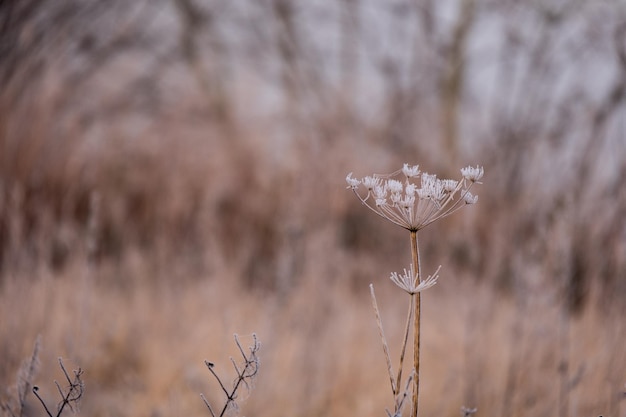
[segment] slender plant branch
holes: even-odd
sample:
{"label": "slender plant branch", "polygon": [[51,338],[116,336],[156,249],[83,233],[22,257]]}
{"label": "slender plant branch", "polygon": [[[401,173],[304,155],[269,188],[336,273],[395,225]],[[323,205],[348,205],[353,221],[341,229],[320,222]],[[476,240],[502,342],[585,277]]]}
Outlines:
{"label": "slender plant branch", "polygon": [[38,393],[39,388],[38,386],[34,386],[32,389],[33,394],[35,395],[42,405],[45,411],[49,417],[53,417],[53,415],[49,410],[46,404],[43,399],[42,399]]}
{"label": "slender plant branch", "polygon": [[200,396],[207,407],[212,417],[215,417],[215,414],[210,404],[204,395],[205,394],[200,394]]}
{"label": "slender plant branch", "polygon": [[253,345],[249,347],[249,353],[246,353],[241,344],[237,335],[235,333],[234,339],[243,360],[240,365],[231,357],[230,359],[237,375],[233,386],[230,390],[226,387],[221,378],[216,372],[214,368],[215,364],[209,361],[205,361],[206,366],[218,383],[226,398],[226,400],[218,415],[216,414],[209,402],[203,394],[200,395],[208,409],[212,417],[223,417],[231,406],[236,406],[237,392],[242,385],[249,389],[250,383],[258,373],[259,359],[257,355],[260,348],[260,343],[254,333],[253,336]]}
{"label": "slender plant branch", "polygon": [[[374,285],[370,284],[370,289],[373,307],[375,312],[376,318],[379,334],[381,338],[389,375],[392,391],[392,393],[395,400],[397,393],[397,386],[394,379],[394,374],[391,359],[387,342],[384,332],[380,313],[377,304],[373,286]],[[401,367],[400,370],[401,373]]]}
{"label": "slender plant branch", "polygon": [[72,404],[77,405],[83,394],[84,388],[84,384],[81,378],[83,371],[81,368],[73,371],[73,377],[70,377],[69,373],[66,369],[61,358],[59,358],[59,365],[63,373],[68,384],[67,388],[62,388],[60,384],[56,381],[54,381],[60,396],[61,400],[57,408],[57,413],[53,414],[39,393],[39,387],[33,385],[32,392],[39,401],[49,417],[60,417],[67,406],[70,410],[74,411]]}
{"label": "slender plant branch", "polygon": [[415,376],[414,372],[411,372],[408,379],[407,380],[405,388],[402,394],[398,395],[396,405],[396,412],[395,416],[401,417],[404,404],[407,397],[408,397],[412,382]]}
{"label": "slender plant branch", "polygon": [[[413,401],[412,416],[417,417],[418,413],[419,387],[420,353],[420,324],[421,302],[421,293],[419,292],[412,295],[412,299],[414,308],[414,314],[413,318],[414,322],[414,370],[415,378],[413,394]],[[412,262],[413,274],[416,280],[415,285],[417,286],[421,280],[421,270],[418,245],[417,232],[412,230],[410,234],[412,257]]]}
{"label": "slender plant branch", "polygon": [[402,412],[406,399],[409,395],[409,391],[411,390],[412,382],[414,377],[414,373],[412,371],[407,380],[406,385],[404,390],[401,394],[397,396],[395,404],[395,411],[392,415],[387,409],[385,410],[388,417],[402,417]]}
{"label": "slender plant branch", "polygon": [[[414,304],[415,296],[411,293],[410,298],[409,308],[408,310],[402,346],[399,363],[398,373],[396,386],[398,390],[401,385],[402,373],[405,355],[409,337],[411,321],[413,316]],[[398,393],[396,391],[396,396]]]}

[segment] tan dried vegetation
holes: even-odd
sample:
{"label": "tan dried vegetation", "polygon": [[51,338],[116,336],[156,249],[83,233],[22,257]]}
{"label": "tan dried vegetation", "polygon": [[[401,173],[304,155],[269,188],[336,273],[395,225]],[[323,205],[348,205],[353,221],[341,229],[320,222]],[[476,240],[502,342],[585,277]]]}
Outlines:
{"label": "tan dried vegetation", "polygon": [[[625,415],[626,409],[626,211],[624,119],[626,80],[625,14],[620,2],[474,0],[373,2],[362,0],[316,2],[232,0],[87,1],[52,2],[25,0],[0,4],[0,404],[15,406],[26,374],[48,405],[59,400],[54,380],[64,381],[58,358],[68,370],[83,368],[80,414],[92,416],[136,416],[211,415],[199,394],[218,410],[224,398],[204,359],[226,383],[237,377],[228,357],[240,358],[233,333],[247,349],[255,332],[261,342],[259,375],[237,394],[242,416],[383,416],[391,408],[387,371],[368,291],[373,282],[386,336],[395,358],[400,348],[407,309],[389,275],[412,262],[406,235],[365,209],[346,188],[345,173],[389,172],[406,162],[453,179],[461,166],[481,164],[486,168],[478,203],[419,232],[423,271],[443,265],[438,283],[422,296],[420,416],[459,416],[461,407],[478,407],[477,416],[589,417]],[[21,363],[31,357],[38,335],[41,339],[37,372],[20,371]],[[35,396],[28,394],[21,415],[45,414]]]}

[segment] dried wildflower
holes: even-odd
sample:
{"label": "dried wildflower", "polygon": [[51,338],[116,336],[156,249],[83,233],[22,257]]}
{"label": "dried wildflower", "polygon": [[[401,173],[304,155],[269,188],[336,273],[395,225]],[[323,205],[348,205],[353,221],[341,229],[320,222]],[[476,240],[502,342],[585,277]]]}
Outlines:
{"label": "dried wildflower", "polygon": [[381,182],[381,179],[376,177],[368,176],[364,178],[362,182],[365,187],[370,191],[374,190],[375,188],[380,186]]}
{"label": "dried wildflower", "polygon": [[433,275],[427,277],[427,278],[420,281],[412,272],[411,267],[409,270],[405,269],[403,274],[399,274],[395,272],[391,273],[390,279],[399,287],[408,293],[412,295],[429,288],[435,285],[439,277],[438,273],[442,266],[439,266]]}
{"label": "dried wildflower", "polygon": [[420,173],[419,166],[417,165],[413,166],[409,166],[406,162],[403,166],[402,171],[407,178],[412,178],[417,177]]}
{"label": "dried wildflower", "polygon": [[346,176],[346,180],[349,186],[348,188],[355,189],[361,184],[361,181],[357,179],[352,178],[352,173],[350,173]]}
{"label": "dried wildflower", "polygon": [[461,170],[463,177],[472,182],[478,182],[482,177],[484,173],[484,171],[483,167],[478,167],[480,166],[473,167],[469,166],[462,169]]}
{"label": "dried wildflower", "polygon": [[478,200],[478,196],[476,196],[472,195],[468,190],[463,196],[464,200],[465,200],[466,204],[476,204]]}
{"label": "dried wildflower", "polygon": [[[374,307],[386,357],[393,396],[395,401],[394,417],[402,415],[402,407],[412,384],[412,400],[411,417],[418,417],[419,395],[421,291],[431,287],[437,283],[440,267],[431,275],[423,280],[422,275],[417,235],[418,231],[435,221],[447,216],[466,205],[477,203],[478,197],[470,193],[470,188],[484,176],[484,169],[479,166],[462,168],[460,180],[446,179],[439,179],[434,175],[419,171],[419,165],[411,166],[405,163],[401,169],[388,175],[373,175],[358,179],[353,177],[351,172],[346,178],[348,188],[352,190],[362,203],[378,215],[410,231],[412,261],[409,270],[405,269],[402,274],[394,272],[390,276],[391,281],[410,295],[411,302],[409,308],[400,356],[400,361],[396,379],[393,370],[372,285],[371,289]],[[412,323],[413,327],[413,367],[411,376],[407,380],[405,392],[400,391],[404,359]],[[464,416],[468,417],[475,413],[476,409],[463,409]],[[388,417],[393,416],[388,410]]]}
{"label": "dried wildflower", "polygon": [[[351,172],[346,178],[349,187],[366,206],[380,216],[399,226],[411,231],[418,231],[433,222],[447,216],[467,204],[475,204],[479,198],[469,192],[470,188],[484,176],[484,169],[478,166],[474,167],[469,166],[461,169],[462,178],[458,180],[448,179],[439,179],[434,175],[419,171],[418,165],[412,166],[405,164],[400,170],[388,175],[380,175],[376,174],[359,179],[353,178]],[[361,185],[365,188],[365,192],[358,192]]]}

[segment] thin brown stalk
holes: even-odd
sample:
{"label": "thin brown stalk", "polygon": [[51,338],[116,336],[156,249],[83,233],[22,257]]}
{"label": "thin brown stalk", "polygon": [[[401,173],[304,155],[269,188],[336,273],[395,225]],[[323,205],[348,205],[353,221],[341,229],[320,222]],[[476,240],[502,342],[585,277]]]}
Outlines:
{"label": "thin brown stalk", "polygon": [[409,306],[406,323],[404,335],[401,352],[397,378],[396,387],[400,387],[402,380],[402,373],[405,354],[408,341],[413,310],[414,300],[415,299],[414,295],[411,295],[411,300]]}
{"label": "thin brown stalk", "polygon": [[382,322],[381,316],[377,304],[373,284],[370,284],[370,288],[372,303],[375,313],[380,337],[382,341],[383,349],[385,356],[393,395],[394,401],[397,394],[397,386],[395,385],[394,376],[391,359],[388,346],[384,332]]}
{"label": "thin brown stalk", "polygon": [[[419,386],[420,348],[420,321],[421,299],[420,292],[418,292],[411,298],[413,299],[414,315],[414,368],[415,380],[413,394],[413,402],[412,417],[417,417],[418,413]],[[421,275],[419,255],[417,235],[417,231],[411,231],[410,233],[412,256],[412,264],[413,272],[416,282],[416,286],[421,280]]]}

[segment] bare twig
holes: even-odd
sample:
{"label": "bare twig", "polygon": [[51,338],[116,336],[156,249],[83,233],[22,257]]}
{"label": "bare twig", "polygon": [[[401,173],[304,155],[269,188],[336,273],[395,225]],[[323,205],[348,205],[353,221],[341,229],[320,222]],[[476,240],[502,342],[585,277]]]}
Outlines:
{"label": "bare twig", "polygon": [[205,404],[209,410],[209,413],[210,411],[212,417],[215,417],[215,414],[210,404],[206,398],[203,394],[200,394],[201,397]]}
{"label": "bare twig", "polygon": [[397,396],[395,400],[395,411],[393,415],[386,408],[387,417],[402,417],[402,412],[405,402],[406,398],[408,398],[411,389],[414,376],[414,372],[412,372],[406,382],[405,388],[402,393]]}
{"label": "bare twig", "polygon": [[39,401],[49,417],[60,417],[62,414],[66,406],[70,408],[70,410],[74,411],[73,405],[76,406],[82,396],[84,389],[84,384],[81,378],[83,371],[81,368],[73,371],[73,376],[72,378],[65,368],[65,367],[61,358],[59,358],[59,364],[62,371],[68,384],[67,388],[62,388],[60,384],[56,381],[54,381],[59,393],[61,400],[57,407],[56,415],[52,413],[44,400],[40,395],[38,386],[33,386],[32,391],[33,393]]}
{"label": "bare twig", "polygon": [[409,395],[414,377],[416,373],[412,372],[406,382],[405,388],[401,395],[398,395],[397,399],[396,400],[396,416],[401,416],[402,414],[403,407],[406,399]]}
{"label": "bare twig", "polygon": [[258,352],[260,348],[260,343],[254,333],[253,336],[253,345],[249,347],[249,354],[244,350],[236,333],[234,336],[235,342],[243,359],[239,366],[232,356],[230,359],[233,365],[237,375],[233,384],[233,386],[230,390],[226,387],[221,378],[214,370],[215,364],[209,361],[205,361],[206,366],[218,383],[226,398],[226,400],[219,414],[216,414],[206,397],[201,393],[201,397],[208,409],[212,417],[223,417],[230,406],[236,406],[237,392],[242,385],[249,389],[251,382],[257,374],[259,365]]}

